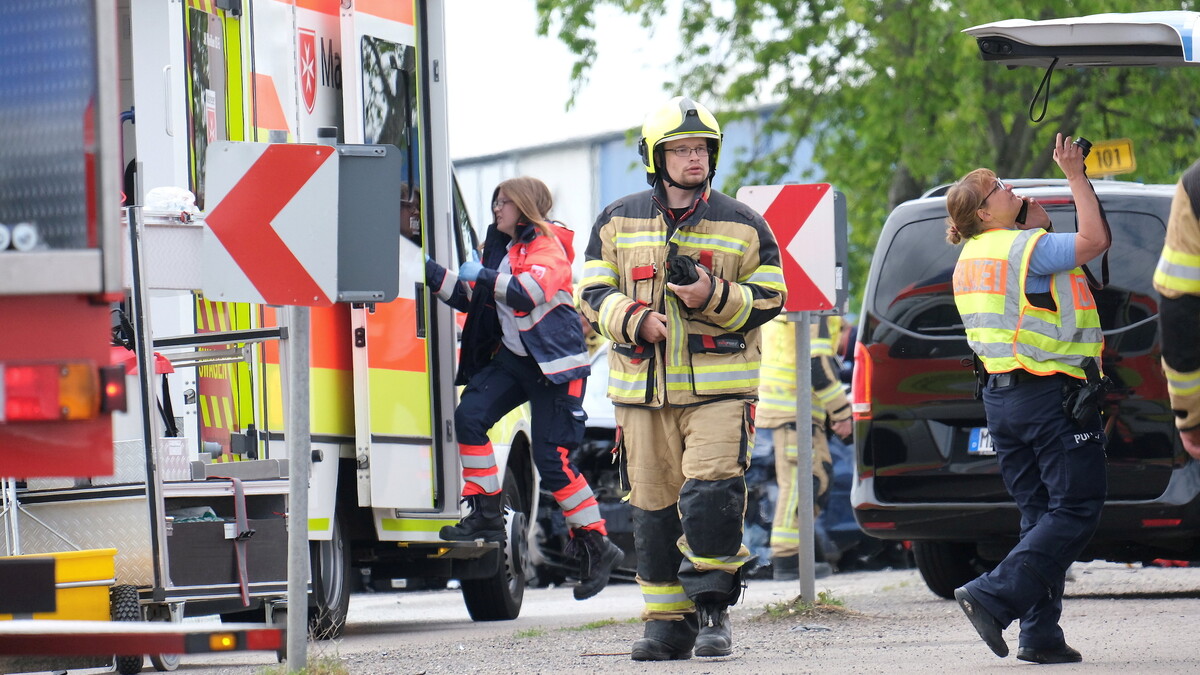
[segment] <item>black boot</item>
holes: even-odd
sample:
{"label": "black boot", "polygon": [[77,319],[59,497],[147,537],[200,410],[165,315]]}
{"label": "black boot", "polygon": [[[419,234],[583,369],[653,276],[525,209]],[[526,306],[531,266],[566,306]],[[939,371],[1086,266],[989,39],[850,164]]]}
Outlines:
{"label": "black boot", "polygon": [[774,570],[773,575],[773,579],[778,580],[797,580],[799,576],[798,554],[794,555],[781,557],[772,557],[771,562]]}
{"label": "black boot", "polygon": [[605,588],[609,581],[612,572],[620,565],[624,558],[625,553],[605,536],[594,530],[575,528],[569,545],[580,565],[579,583],[574,589],[574,599],[582,600],[595,596]]}
{"label": "black boot", "polygon": [[727,606],[721,605],[702,605],[697,605],[697,610],[699,625],[699,633],[695,643],[695,655],[701,657],[729,656],[732,651],[732,638],[730,620]]}
{"label": "black boot", "polygon": [[502,494],[498,493],[493,495],[479,494],[464,497],[462,501],[467,503],[471,512],[456,525],[442,527],[439,533],[441,539],[449,541],[472,541],[481,540],[491,542],[504,542],[507,537],[502,508]]}
{"label": "black boot", "polygon": [[685,660],[691,658],[693,646],[697,638],[697,617],[695,613],[689,613],[680,621],[654,620],[645,622],[644,637],[634,642],[631,652],[631,660],[644,661]]}

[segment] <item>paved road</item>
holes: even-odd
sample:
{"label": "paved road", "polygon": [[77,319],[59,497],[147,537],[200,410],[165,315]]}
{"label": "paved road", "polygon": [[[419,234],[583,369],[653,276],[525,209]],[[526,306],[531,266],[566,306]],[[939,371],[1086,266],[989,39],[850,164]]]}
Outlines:
{"label": "paved road", "polygon": [[[634,584],[613,585],[591,601],[575,602],[568,588],[527,590],[521,618],[511,622],[472,623],[456,591],[408,592],[354,595],[345,638],[312,645],[313,659],[337,658],[354,674],[447,673],[802,673],[954,672],[992,671],[1031,666],[1013,658],[997,659],[978,638],[956,605],[930,594],[915,570],[839,574],[817,581],[817,589],[845,603],[845,610],[771,618],[765,608],[787,603],[799,593],[796,582],[754,582],[734,612],[735,652],[730,658],[649,664],[632,663],[628,655],[630,642],[640,636],[640,599]],[[1069,642],[1084,653],[1085,663],[1055,667],[1055,672],[1120,673],[1180,673],[1200,671],[1200,568],[1165,569],[1092,562],[1072,568],[1063,622]],[[186,657],[178,672],[201,675],[257,673],[275,662],[269,654],[242,653],[218,656]],[[1005,633],[1015,653],[1017,632],[1015,626]]]}

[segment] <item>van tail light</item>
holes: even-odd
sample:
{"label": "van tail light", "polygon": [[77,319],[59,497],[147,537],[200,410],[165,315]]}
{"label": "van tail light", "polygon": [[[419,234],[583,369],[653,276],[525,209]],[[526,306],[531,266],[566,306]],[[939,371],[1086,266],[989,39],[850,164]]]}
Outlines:
{"label": "van tail light", "polygon": [[0,365],[0,422],[68,421],[93,419],[103,412],[110,411],[109,405],[119,404],[124,410],[125,400],[124,377],[120,367],[99,369],[91,361],[68,361],[62,362],[10,363]]}
{"label": "van tail light", "polygon": [[853,419],[858,420],[870,420],[872,415],[871,408],[871,379],[873,367],[869,351],[861,341],[855,343],[854,362],[851,384],[851,400]]}

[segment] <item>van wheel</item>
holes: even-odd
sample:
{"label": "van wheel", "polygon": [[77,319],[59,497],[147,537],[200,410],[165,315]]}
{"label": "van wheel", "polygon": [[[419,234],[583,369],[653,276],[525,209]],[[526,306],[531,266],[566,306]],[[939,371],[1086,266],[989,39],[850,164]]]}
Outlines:
{"label": "van wheel", "polygon": [[503,560],[498,572],[491,577],[483,579],[461,580],[461,588],[465,604],[472,619],[478,621],[513,620],[519,616],[526,583],[524,562],[528,556],[528,515],[520,509],[521,500],[518,494],[517,482],[510,470],[505,477],[503,492],[506,511],[506,541],[501,553]]}
{"label": "van wheel", "polygon": [[310,544],[310,560],[312,572],[312,590],[316,603],[309,607],[309,631],[313,638],[322,640],[339,638],[344,631],[347,618],[350,595],[350,561],[340,514],[335,515],[331,539],[327,541],[315,541]]}
{"label": "van wheel", "polygon": [[976,545],[970,542],[917,541],[913,543],[913,551],[916,564],[928,588],[935,594],[946,599],[954,599],[954,590],[994,568],[997,563],[983,559],[978,555]]}

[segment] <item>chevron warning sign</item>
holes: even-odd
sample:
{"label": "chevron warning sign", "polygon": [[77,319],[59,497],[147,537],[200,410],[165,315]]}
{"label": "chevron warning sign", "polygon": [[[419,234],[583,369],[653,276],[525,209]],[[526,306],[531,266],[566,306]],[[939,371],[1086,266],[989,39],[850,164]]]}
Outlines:
{"label": "chevron warning sign", "polygon": [[757,210],[767,221],[776,237],[780,249],[788,295],[784,309],[788,312],[802,312],[832,310],[839,307],[839,290],[844,291],[844,265],[840,264],[837,240],[835,190],[828,184],[796,184],[798,185],[746,186],[737,191],[737,199]]}
{"label": "chevron warning sign", "polygon": [[206,176],[208,209],[202,252],[201,289],[209,300],[301,306],[331,306],[337,296],[338,248],[338,163],[334,147],[319,145],[218,142],[208,147]]}

